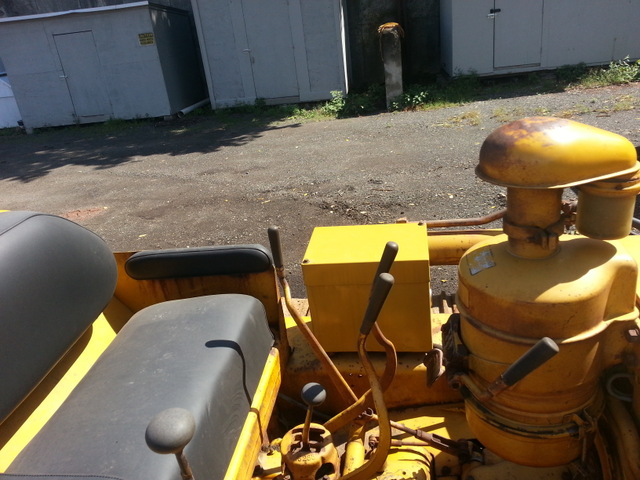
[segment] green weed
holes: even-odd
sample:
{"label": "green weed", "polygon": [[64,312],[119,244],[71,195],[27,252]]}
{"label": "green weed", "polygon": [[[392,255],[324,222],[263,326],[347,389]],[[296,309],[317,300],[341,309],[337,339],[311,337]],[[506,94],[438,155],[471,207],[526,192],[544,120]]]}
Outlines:
{"label": "green weed", "polygon": [[613,85],[617,85],[640,81],[640,61],[630,61],[628,56],[623,59],[611,62],[608,66],[589,68],[582,64],[562,67],[556,71],[556,75],[559,81],[569,87],[580,88],[593,88]]}
{"label": "green weed", "polygon": [[391,102],[390,109],[396,111],[411,111],[416,110],[427,104],[430,98],[430,95],[427,87],[417,85],[409,88],[395,100]]}

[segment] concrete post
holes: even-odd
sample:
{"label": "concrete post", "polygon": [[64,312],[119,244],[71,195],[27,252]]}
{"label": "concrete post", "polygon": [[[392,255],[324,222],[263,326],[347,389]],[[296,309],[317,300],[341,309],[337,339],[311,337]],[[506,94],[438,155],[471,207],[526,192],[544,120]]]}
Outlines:
{"label": "concrete post", "polygon": [[402,53],[401,40],[404,35],[404,32],[400,24],[393,22],[382,24],[378,29],[381,54],[384,66],[386,94],[386,106],[389,109],[393,100],[402,95],[403,91],[402,68]]}

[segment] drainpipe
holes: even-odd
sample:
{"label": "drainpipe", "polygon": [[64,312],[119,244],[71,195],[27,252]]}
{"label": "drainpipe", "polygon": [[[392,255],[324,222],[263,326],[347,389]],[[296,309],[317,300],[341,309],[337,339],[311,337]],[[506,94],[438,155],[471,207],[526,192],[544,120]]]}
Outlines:
{"label": "drainpipe", "polygon": [[196,109],[206,105],[210,103],[210,99],[206,97],[206,99],[200,101],[192,105],[186,107],[182,109],[177,112],[177,118],[181,118],[188,114]]}
{"label": "drainpipe", "polygon": [[402,68],[402,57],[401,38],[405,36],[401,25],[393,21],[382,25],[377,29],[380,37],[380,48],[384,66],[386,94],[386,103],[388,110],[392,102],[403,93]]}

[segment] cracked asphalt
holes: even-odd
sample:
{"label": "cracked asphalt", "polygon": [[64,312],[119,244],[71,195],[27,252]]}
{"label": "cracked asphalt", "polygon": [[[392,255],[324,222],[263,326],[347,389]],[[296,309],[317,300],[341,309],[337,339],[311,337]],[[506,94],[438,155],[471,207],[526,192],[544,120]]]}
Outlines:
{"label": "cracked asphalt", "polygon": [[[101,235],[115,251],[242,243],[267,243],[267,226],[280,225],[286,260],[294,295],[304,296],[299,265],[314,226],[392,222],[401,217],[418,220],[481,216],[505,205],[504,189],[478,180],[473,173],[483,139],[501,124],[527,116],[550,115],[569,118],[621,134],[640,146],[640,83],[630,85],[488,100],[433,111],[389,113],[340,120],[320,121],[278,120],[266,125],[246,119],[225,124],[220,116],[187,117],[180,120],[137,122],[112,128],[80,127],[44,130],[33,135],[0,136],[0,209],[33,210],[67,216]],[[456,283],[452,268],[433,272],[435,281],[446,288]]]}

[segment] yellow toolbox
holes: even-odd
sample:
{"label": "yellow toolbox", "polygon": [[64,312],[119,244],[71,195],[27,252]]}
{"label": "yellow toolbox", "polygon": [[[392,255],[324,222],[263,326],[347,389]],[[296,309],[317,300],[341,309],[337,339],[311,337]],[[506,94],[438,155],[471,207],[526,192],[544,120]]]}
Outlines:
{"label": "yellow toolbox", "polygon": [[[402,224],[368,225],[315,228],[302,263],[302,270],[308,296],[313,332],[328,352],[355,352],[359,330],[367,304],[374,276],[386,242],[391,241],[398,243],[398,254],[390,272],[396,279],[379,318],[379,324],[385,334],[395,345],[398,351],[413,352],[426,352],[432,348],[430,310],[429,259],[426,225]],[[369,350],[382,350],[371,337],[366,345]]]}

